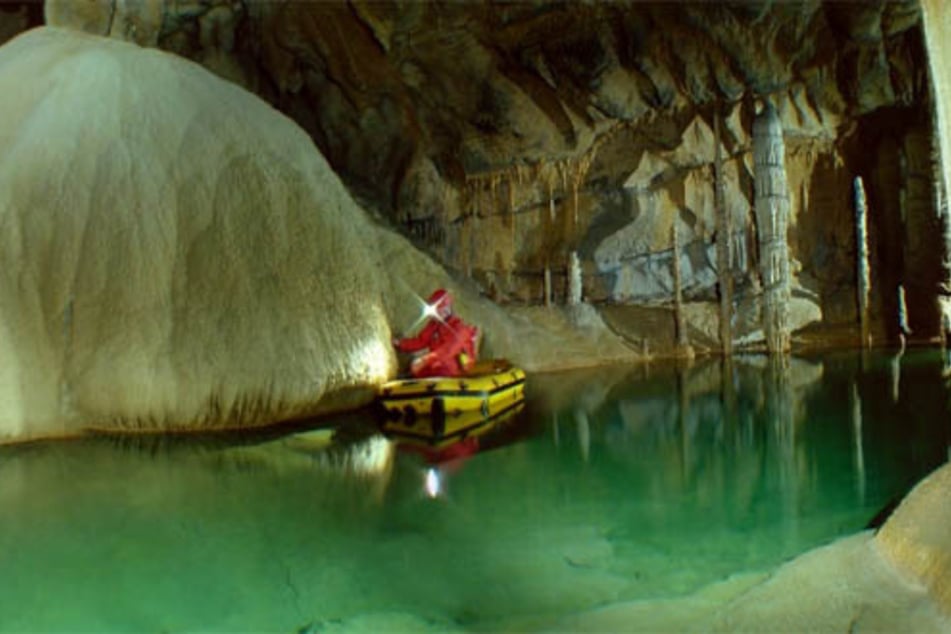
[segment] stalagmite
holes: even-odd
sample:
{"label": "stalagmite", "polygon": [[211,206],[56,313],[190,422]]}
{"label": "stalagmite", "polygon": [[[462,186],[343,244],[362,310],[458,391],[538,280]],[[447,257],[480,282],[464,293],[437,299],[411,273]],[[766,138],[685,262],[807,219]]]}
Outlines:
{"label": "stalagmite", "polygon": [[552,304],[552,293],[551,272],[550,267],[546,264],[544,271],[544,305],[549,308]]}
{"label": "stalagmite", "polygon": [[870,287],[870,277],[868,257],[867,228],[867,214],[866,197],[862,177],[855,177],[854,183],[856,242],[857,297],[861,337],[861,345],[867,347],[871,346],[871,338],[869,326],[869,310],[868,306]]}
{"label": "stalagmite", "polygon": [[899,284],[897,292],[898,293],[897,304],[897,315],[901,348],[903,351],[905,349],[907,336],[912,332],[908,324],[906,299],[904,286]]}
{"label": "stalagmite", "polygon": [[569,256],[568,279],[568,305],[577,305],[581,303],[582,299],[582,273],[580,263],[577,252],[572,251]]}
{"label": "stalagmite", "polygon": [[772,104],[768,100],[753,124],[753,143],[755,186],[755,208],[760,250],[760,266],[763,285],[763,323],[767,346],[771,354],[787,352],[790,347],[790,335],[788,327],[788,305],[790,290],[788,250],[786,233],[789,210],[788,188],[784,160],[785,152],[781,122]]}
{"label": "stalagmite", "polygon": [[474,219],[474,217],[465,216],[463,219],[463,238],[465,242],[464,247],[465,258],[464,259],[465,266],[464,268],[466,277],[471,279],[473,270],[472,256],[473,246],[472,229],[469,222],[470,218]]}
{"label": "stalagmite", "polygon": [[516,255],[517,249],[517,223],[516,208],[515,185],[515,179],[511,176],[506,183],[508,183],[509,203],[509,218],[510,222],[509,241],[509,249],[511,264],[511,268],[515,268]]}
{"label": "stalagmite", "polygon": [[714,185],[715,204],[717,224],[717,264],[720,298],[720,321],[719,328],[722,352],[725,356],[732,354],[732,297],[733,293],[732,268],[733,263],[731,250],[732,242],[731,219],[725,202],[723,168],[720,135],[720,119],[718,111],[714,116],[714,140],[715,144]]}
{"label": "stalagmite", "polygon": [[680,260],[681,256],[679,241],[679,234],[677,221],[672,222],[671,235],[673,253],[672,262],[672,270],[676,332],[677,347],[682,351],[686,351],[689,346],[682,304],[682,286]]}

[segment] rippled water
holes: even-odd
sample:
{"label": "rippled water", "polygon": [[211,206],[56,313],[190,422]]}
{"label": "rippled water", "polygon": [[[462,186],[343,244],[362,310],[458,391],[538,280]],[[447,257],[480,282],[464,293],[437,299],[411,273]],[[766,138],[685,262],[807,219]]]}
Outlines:
{"label": "rippled water", "polygon": [[885,355],[838,354],[771,365],[756,357],[738,361],[725,373],[720,363],[698,363],[688,369],[658,365],[530,377],[528,408],[480,439],[480,452],[439,466],[427,476],[428,460],[375,434],[372,418],[355,416],[336,421],[344,425],[281,436],[139,441],[108,439],[9,448],[0,451],[0,631],[274,631],[493,630],[546,621],[615,601],[683,595],[740,572],[767,570],[810,548],[863,529],[879,511],[948,457],[949,421],[945,360],[939,351],[910,351],[897,363]]}

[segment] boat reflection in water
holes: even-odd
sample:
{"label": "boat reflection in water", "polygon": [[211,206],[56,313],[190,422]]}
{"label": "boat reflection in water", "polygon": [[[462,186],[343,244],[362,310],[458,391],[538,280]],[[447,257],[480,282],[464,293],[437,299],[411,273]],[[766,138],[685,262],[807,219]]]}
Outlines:
{"label": "boat reflection in water", "polygon": [[423,487],[427,497],[436,498],[445,494],[446,477],[458,471],[475,453],[513,442],[519,428],[511,422],[525,409],[524,398],[519,399],[486,416],[479,410],[462,411],[445,419],[445,424],[434,425],[428,417],[394,420],[387,418],[380,423],[383,434],[394,443],[398,452],[420,456],[425,466]]}

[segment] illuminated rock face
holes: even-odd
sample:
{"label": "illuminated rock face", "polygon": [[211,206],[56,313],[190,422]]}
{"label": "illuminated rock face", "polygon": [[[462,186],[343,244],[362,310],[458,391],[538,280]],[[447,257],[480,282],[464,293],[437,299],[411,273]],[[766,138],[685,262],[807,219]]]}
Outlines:
{"label": "illuminated rock face", "polygon": [[930,146],[939,160],[930,162],[929,168],[938,172],[935,176],[938,186],[936,206],[941,220],[942,238],[945,259],[941,278],[938,283],[944,288],[938,299],[944,333],[951,332],[951,221],[948,197],[951,192],[951,109],[948,104],[951,97],[951,48],[948,43],[951,36],[951,14],[944,3],[939,0],[922,0],[923,26],[926,42],[930,52],[929,58],[934,94],[934,120],[935,134]]}
{"label": "illuminated rock face", "polygon": [[0,143],[0,440],[67,434],[86,427],[160,429],[254,425],[309,413],[355,397],[349,391],[377,384],[394,370],[389,327],[381,295],[383,270],[371,226],[303,130],[251,94],[178,57],[121,42],[46,27],[23,34],[0,49],[0,94],[4,94]]}
{"label": "illuminated rock face", "polygon": [[69,30],[42,27],[21,35],[0,48],[0,94],[4,94],[0,137],[0,442],[72,434],[88,428],[150,431],[254,426],[366,404],[382,381],[395,375],[397,362],[390,343],[393,332],[409,328],[420,313],[418,298],[443,285],[456,292],[460,312],[484,329],[483,353],[503,355],[531,370],[630,359],[632,353],[596,319],[581,331],[551,312],[542,319],[516,319],[452,281],[446,271],[402,237],[372,221],[354,201],[303,130],[255,96],[188,61],[157,50]]}
{"label": "illuminated rock face", "polygon": [[904,573],[911,576],[927,586],[947,617],[951,618],[951,532],[948,527],[951,522],[951,466],[945,465],[920,482],[901,503],[876,536],[875,541],[889,559]]}

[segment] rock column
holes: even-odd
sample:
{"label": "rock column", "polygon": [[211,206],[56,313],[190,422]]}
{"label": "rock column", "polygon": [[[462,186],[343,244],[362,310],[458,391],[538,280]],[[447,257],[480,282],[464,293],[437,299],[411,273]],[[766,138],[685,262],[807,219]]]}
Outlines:
{"label": "rock column", "polygon": [[763,284],[763,326],[768,350],[772,354],[787,352],[791,346],[788,326],[789,272],[788,248],[786,233],[790,205],[784,159],[785,152],[781,122],[772,104],[767,101],[762,111],[756,118],[753,125],[753,140],[755,191],[755,212],[759,239],[761,276]]}
{"label": "rock column", "polygon": [[[951,38],[951,12],[947,11],[946,3],[942,0],[921,0],[922,24],[928,56],[933,102],[934,155],[933,159],[934,175],[934,199],[940,225],[943,231],[944,254],[942,290],[937,299],[939,306],[941,327],[946,333],[951,327],[951,223],[947,198],[951,189],[951,115],[948,108],[951,95],[951,63],[949,53]],[[951,597],[951,589],[946,596]]]}
{"label": "rock column", "polygon": [[682,353],[686,352],[689,347],[689,342],[687,337],[686,324],[682,302],[682,289],[681,268],[680,264],[681,254],[679,239],[678,225],[675,218],[671,228],[671,235],[673,255],[672,260],[672,270],[676,335],[676,341],[678,349]]}
{"label": "rock column", "polygon": [[857,300],[861,336],[861,346],[870,348],[869,309],[870,273],[868,255],[867,222],[867,210],[866,197],[862,177],[855,177],[854,182],[856,256]]}
{"label": "rock column", "polygon": [[715,147],[714,180],[715,205],[717,224],[716,250],[720,306],[720,318],[719,329],[722,352],[724,356],[732,355],[732,297],[733,293],[732,266],[733,266],[731,248],[732,244],[731,217],[725,201],[723,166],[720,135],[720,113],[714,112],[714,137]]}

